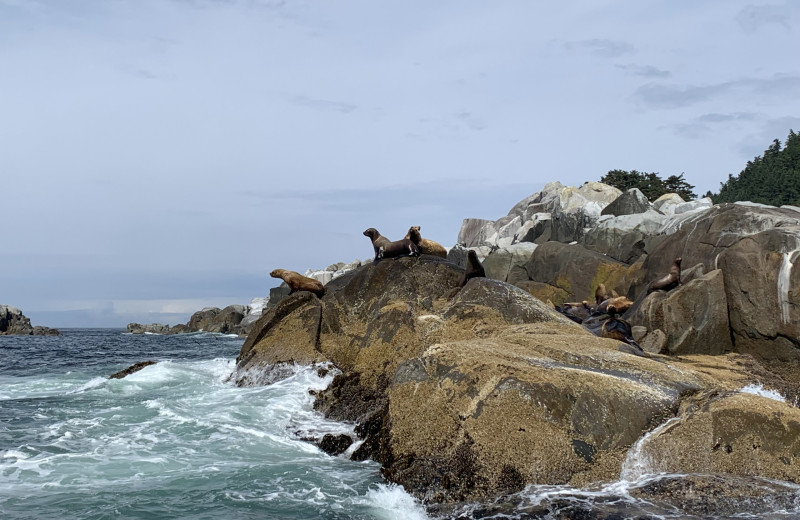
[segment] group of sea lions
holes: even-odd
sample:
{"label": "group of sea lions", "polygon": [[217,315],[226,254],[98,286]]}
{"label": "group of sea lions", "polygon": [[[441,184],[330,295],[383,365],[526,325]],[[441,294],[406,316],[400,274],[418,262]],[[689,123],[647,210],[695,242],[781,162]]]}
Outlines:
{"label": "group of sea lions", "polygon": [[[417,256],[424,254],[447,258],[447,250],[437,242],[422,237],[420,232],[421,226],[412,226],[404,238],[397,241],[391,241],[382,235],[374,228],[369,228],[362,233],[370,238],[375,254],[374,261],[376,265],[381,259],[403,256]],[[324,295],[325,289],[321,282],[293,271],[282,269],[275,269],[270,273],[270,277],[282,279],[290,288],[289,294],[299,291],[310,291],[320,297]],[[461,286],[465,285],[468,280],[475,277],[484,277],[485,273],[474,251],[470,251],[468,255],[468,265]]]}
{"label": "group of sea lions", "polygon": [[[600,336],[614,339],[625,342],[639,351],[643,351],[633,338],[631,324],[626,320],[622,319],[621,315],[629,309],[635,303],[624,296],[619,296],[613,289],[609,294],[604,283],[600,283],[595,291],[595,303],[591,305],[588,301],[576,302],[568,302],[558,306],[554,306],[556,310]],[[682,258],[678,257],[674,261],[668,274],[650,283],[646,290],[646,295],[656,291],[669,291],[681,285],[681,264]]]}
{"label": "group of sea lions", "polygon": [[[600,336],[615,339],[626,343],[643,352],[632,336],[632,329],[629,322],[620,317],[633,305],[633,301],[624,296],[619,296],[613,289],[609,292],[604,284],[600,282],[595,291],[595,302],[566,302],[556,306],[549,302],[556,310]],[[374,252],[374,265],[383,259],[404,256],[417,256],[424,254],[447,258],[447,250],[437,242],[421,237],[420,226],[412,226],[404,238],[396,241],[389,240],[372,227],[365,230],[362,234],[370,238]],[[275,269],[270,273],[270,277],[281,278],[290,287],[290,294],[299,291],[311,291],[319,297],[324,295],[325,289],[321,281],[301,275],[296,272],[283,269]],[[681,257],[675,259],[668,274],[652,282],[647,289],[647,294],[659,290],[668,291],[680,285]],[[475,251],[471,249],[468,252],[465,273],[459,288],[464,286],[472,278],[485,277],[485,271]]]}

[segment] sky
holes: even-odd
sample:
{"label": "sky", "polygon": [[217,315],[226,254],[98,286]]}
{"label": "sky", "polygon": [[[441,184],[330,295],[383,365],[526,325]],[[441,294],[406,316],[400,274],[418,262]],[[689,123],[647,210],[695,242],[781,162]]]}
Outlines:
{"label": "sky", "polygon": [[267,275],[275,267],[303,272],[373,256],[364,228],[374,227],[391,239],[400,239],[411,225],[421,225],[422,236],[452,246],[464,218],[500,219],[518,202],[554,180],[572,186],[598,180],[611,169],[657,172],[663,177],[682,173],[698,195],[714,190],[791,129],[800,130],[800,2],[746,0],[549,2],[530,0],[380,0],[0,0],[0,212],[3,224],[0,245],[0,304],[17,306],[37,325],[56,327],[124,327],[128,322],[184,324],[193,312],[207,306],[244,305],[280,283]]}

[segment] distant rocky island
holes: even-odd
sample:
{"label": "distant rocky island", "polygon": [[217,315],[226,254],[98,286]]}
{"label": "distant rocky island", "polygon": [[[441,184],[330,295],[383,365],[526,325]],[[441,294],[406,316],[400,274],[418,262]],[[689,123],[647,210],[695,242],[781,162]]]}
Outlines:
{"label": "distant rocky island", "polygon": [[[571,187],[553,183],[521,201],[499,220],[466,219],[446,260],[426,255],[352,264],[306,274],[327,283],[323,298],[303,290],[277,300],[251,325],[231,379],[241,386],[270,384],[289,374],[294,363],[332,367],[339,373],[327,389],[316,394],[315,408],[331,419],[356,423],[354,438],[319,443],[351,457],[379,461],[384,476],[430,504],[490,499],[537,484],[582,486],[657,473],[721,475],[800,482],[800,304],[800,271],[792,269],[800,253],[800,209],[747,203],[712,204],[710,198],[686,202],[672,193],[650,203],[636,188],[625,192],[598,182]],[[641,350],[610,337],[598,337],[556,309],[595,301],[600,286],[633,302],[620,318],[630,323]],[[700,494],[711,512],[752,499],[759,490],[722,481],[712,494],[677,486],[664,491],[648,490],[652,499],[677,503]],[[487,275],[462,284],[468,250],[477,251]],[[678,258],[684,265],[670,289],[647,289],[671,271]]]}
{"label": "distant rocky island", "polygon": [[40,326],[32,326],[29,318],[24,315],[19,308],[6,305],[0,305],[0,335],[26,335],[47,336],[60,335],[60,332],[56,329]]}

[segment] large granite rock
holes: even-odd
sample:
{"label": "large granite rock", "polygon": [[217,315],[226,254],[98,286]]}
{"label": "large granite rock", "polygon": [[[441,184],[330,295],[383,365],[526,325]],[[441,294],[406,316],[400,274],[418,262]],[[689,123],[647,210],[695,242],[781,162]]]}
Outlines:
{"label": "large granite rock", "polygon": [[723,274],[725,296],[730,327],[729,331],[734,351],[748,353],[771,363],[776,370],[792,370],[784,373],[793,379],[800,361],[800,306],[795,304],[795,295],[800,294],[800,271],[793,268],[800,251],[800,214],[792,210],[759,205],[737,204],[723,204],[710,208],[682,214],[687,216],[676,230],[664,238],[643,261],[639,276],[632,279],[629,296],[633,298],[643,292],[647,284],[668,272],[674,259],[681,256],[684,267],[702,264],[704,272],[720,269]]}
{"label": "large granite rock", "polygon": [[[664,343],[658,343],[660,353],[677,355],[686,354],[723,354],[733,350],[728,317],[728,308],[723,271],[715,270],[706,275],[700,276],[669,292],[655,291],[646,296],[632,311],[629,320],[632,325],[638,325],[646,327],[650,334],[663,335]],[[642,340],[649,344],[659,341],[655,338]]]}
{"label": "large granite rock", "polygon": [[21,310],[15,307],[4,305],[0,305],[0,335],[60,335],[60,332],[56,329],[40,326],[32,326],[29,318],[24,315]]}
{"label": "large granite rock", "polygon": [[[281,368],[294,363],[332,363],[341,371],[328,389],[318,394],[315,407],[332,419],[354,422],[362,444],[352,453],[355,459],[371,458],[381,463],[383,475],[428,501],[462,501],[521,490],[526,484],[582,484],[617,480],[629,450],[646,433],[687,408],[688,398],[710,390],[731,395],[753,380],[773,388],[782,381],[742,355],[732,354],[718,356],[646,357],[629,354],[629,348],[618,341],[596,337],[515,286],[487,278],[474,279],[458,291],[463,270],[451,262],[433,257],[401,258],[362,267],[329,283],[322,299],[304,291],[291,295],[261,317],[243,347],[232,378],[242,385],[270,383],[283,375]],[[774,416],[754,413],[747,425],[770,443],[770,459],[747,458],[742,474],[761,475],[761,462],[793,457],[795,445],[782,437],[788,421],[774,421]],[[781,468],[781,479],[800,480],[800,463]],[[775,403],[773,410],[791,418],[798,412],[785,403]],[[737,405],[743,413],[764,406],[759,400],[746,400]],[[736,467],[710,466],[728,471]]]}
{"label": "large granite rock", "polygon": [[619,197],[609,204],[601,211],[601,215],[609,215],[618,216],[638,214],[646,212],[651,208],[651,204],[641,191],[637,188],[632,188],[622,193]]}
{"label": "large granite rock", "polygon": [[[632,270],[638,269],[638,265],[630,266],[600,253],[589,250],[578,244],[569,245],[558,242],[547,242],[537,246],[525,267],[529,280],[546,285],[535,287],[529,284],[523,286],[534,295],[546,302],[549,298],[556,306],[566,301],[594,301],[596,288],[601,283],[605,284],[608,291],[614,290],[621,294],[627,294],[629,279],[633,277]],[[545,286],[555,287],[561,290],[555,292]]]}

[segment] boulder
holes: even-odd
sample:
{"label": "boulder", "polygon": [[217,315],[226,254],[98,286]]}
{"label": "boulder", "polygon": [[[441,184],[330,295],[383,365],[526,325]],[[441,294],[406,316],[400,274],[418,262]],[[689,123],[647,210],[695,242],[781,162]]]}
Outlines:
{"label": "boulder", "polygon": [[602,209],[601,215],[611,215],[616,216],[631,215],[643,213],[651,209],[651,204],[641,191],[637,188],[631,188],[623,193],[612,202]]}
{"label": "boulder", "polygon": [[[676,355],[691,354],[721,354],[732,351],[733,347],[729,330],[728,311],[723,270],[714,270],[687,283],[669,292],[655,291],[646,296],[628,318],[631,324],[643,326],[649,331],[658,331],[665,336],[665,343],[659,346],[658,352]],[[652,338],[646,342],[648,352],[655,350],[650,344],[656,340]]]}
{"label": "boulder", "polygon": [[523,242],[501,248],[492,252],[483,262],[483,266],[487,277],[513,284],[520,282],[529,280],[525,266],[530,260],[537,246],[529,242]]}
{"label": "boulder", "polygon": [[728,335],[732,338],[733,351],[752,354],[794,380],[800,357],[800,310],[795,299],[800,292],[800,272],[792,267],[800,252],[800,214],[789,209],[739,204],[722,204],[711,208],[677,216],[684,217],[676,231],[662,240],[643,261],[640,274],[632,279],[629,296],[633,298],[643,292],[648,283],[667,273],[675,258],[681,257],[683,266],[694,266],[701,263],[705,273],[720,269],[723,273],[725,297],[730,326]]}
{"label": "boulder", "polygon": [[134,334],[143,334],[147,333],[154,334],[167,334],[171,333],[171,329],[169,325],[157,323],[147,324],[129,323],[126,328],[126,332]]}
{"label": "boulder", "polygon": [[556,292],[546,291],[542,293],[532,292],[533,295],[545,301],[549,298],[556,306],[566,301],[594,301],[596,287],[603,282],[609,292],[613,290],[620,294],[626,294],[628,290],[628,280],[632,275],[631,267],[600,253],[589,250],[578,244],[569,245],[558,242],[547,242],[537,246],[525,267],[529,279],[540,283],[544,283],[562,290],[567,294],[565,298],[558,297]]}
{"label": "boulder", "polygon": [[673,193],[668,193],[663,195],[662,195],[652,203],[652,207],[657,210],[666,215],[674,215],[676,206],[685,202],[680,195]]}
{"label": "boulder", "polygon": [[586,248],[609,256],[624,263],[632,263],[643,254],[647,254],[650,245],[659,243],[652,239],[661,234],[668,217],[650,207],[642,213],[617,216],[602,216],[595,225],[585,233],[580,242]]}
{"label": "boulder", "polygon": [[679,416],[651,432],[631,453],[621,476],[628,479],[642,473],[709,473],[754,476],[793,482],[800,482],[800,410],[780,401],[748,393],[724,391],[708,391],[683,402]]}
{"label": "boulder", "polygon": [[[435,502],[473,500],[521,490],[528,484],[569,484],[575,486],[618,479],[627,451],[645,434],[676,415],[689,397],[705,391],[732,392],[754,381],[753,362],[743,362],[739,355],[665,357],[632,355],[621,342],[594,336],[519,288],[490,278],[475,278],[459,289],[464,270],[444,259],[425,256],[418,258],[404,257],[367,265],[332,281],[322,299],[304,291],[291,295],[261,317],[243,345],[233,377],[240,385],[268,383],[290,372],[281,368],[293,363],[332,363],[341,370],[327,389],[317,393],[315,407],[332,419],[357,423],[355,432],[362,442],[352,455],[357,460],[371,458],[382,464],[382,474],[419,498]],[[777,437],[785,424],[762,415],[753,419],[748,427]],[[758,380],[769,386],[778,380],[761,374]],[[789,442],[781,456],[790,457],[795,445]],[[760,474],[758,465],[751,466],[748,474]]]}

